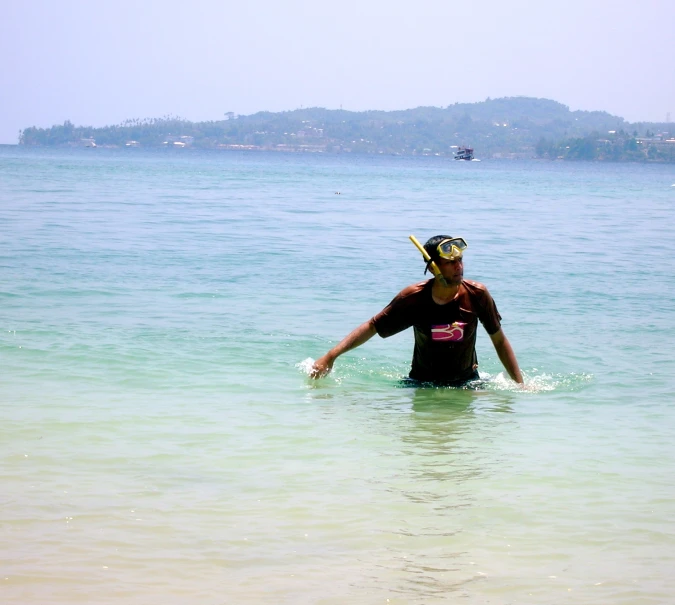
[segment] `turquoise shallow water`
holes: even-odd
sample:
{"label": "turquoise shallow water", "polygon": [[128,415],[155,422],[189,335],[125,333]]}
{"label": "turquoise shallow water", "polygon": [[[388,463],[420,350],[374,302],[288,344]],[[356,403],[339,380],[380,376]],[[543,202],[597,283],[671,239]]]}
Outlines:
{"label": "turquoise shallow water", "polygon": [[[675,496],[674,395],[675,267],[675,172],[673,167],[493,161],[460,163],[440,159],[126,150],[34,150],[0,147],[0,480],[0,597],[11,603],[437,603],[669,603],[675,590]],[[408,370],[413,334],[373,340],[340,359],[331,378],[309,382],[302,368],[389,301],[400,288],[422,278],[422,260],[406,237],[426,238],[441,231],[467,238],[466,276],[488,284],[532,391],[518,393],[505,379],[485,332],[479,334],[480,371],[489,380],[485,391],[399,388]]]}

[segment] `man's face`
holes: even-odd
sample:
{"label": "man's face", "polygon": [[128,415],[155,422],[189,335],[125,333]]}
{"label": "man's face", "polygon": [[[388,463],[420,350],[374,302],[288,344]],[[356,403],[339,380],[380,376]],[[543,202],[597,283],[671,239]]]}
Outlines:
{"label": "man's face", "polygon": [[463,279],[463,258],[452,260],[442,258],[438,258],[435,262],[446,281],[450,285],[460,285]]}

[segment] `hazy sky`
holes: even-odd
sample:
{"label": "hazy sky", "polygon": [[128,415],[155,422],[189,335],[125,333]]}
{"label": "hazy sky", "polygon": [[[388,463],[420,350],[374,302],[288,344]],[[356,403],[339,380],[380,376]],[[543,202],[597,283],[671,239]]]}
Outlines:
{"label": "hazy sky", "polygon": [[668,111],[675,121],[675,0],[528,0],[407,0],[336,0],[332,2],[285,0],[135,0],[0,0],[0,143],[16,143],[19,130],[32,125],[46,127],[70,119],[74,124],[101,126],[132,118],[155,117],[171,114],[197,121],[221,119],[227,110],[246,115],[261,110],[281,111],[311,106],[354,110],[377,109],[389,110],[520,95],[553,99],[576,109],[607,111],[633,121],[665,121]]}

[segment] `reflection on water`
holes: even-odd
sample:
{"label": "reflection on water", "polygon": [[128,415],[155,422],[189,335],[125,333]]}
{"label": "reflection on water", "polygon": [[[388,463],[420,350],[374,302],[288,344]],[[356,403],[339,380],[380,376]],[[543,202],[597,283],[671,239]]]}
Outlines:
{"label": "reflection on water", "polygon": [[511,422],[515,393],[442,388],[416,388],[391,391],[376,403],[377,410],[391,412],[379,415],[364,427],[387,435],[393,448],[386,464],[391,471],[382,484],[387,504],[386,508],[374,511],[373,528],[387,545],[384,551],[364,553],[361,561],[365,566],[374,568],[371,578],[360,583],[363,589],[378,587],[384,596],[407,603],[442,601],[447,594],[465,595],[472,584],[482,578],[468,559],[469,542],[466,535],[467,526],[475,508],[482,506],[481,497],[474,487],[498,471],[490,455],[504,425]]}

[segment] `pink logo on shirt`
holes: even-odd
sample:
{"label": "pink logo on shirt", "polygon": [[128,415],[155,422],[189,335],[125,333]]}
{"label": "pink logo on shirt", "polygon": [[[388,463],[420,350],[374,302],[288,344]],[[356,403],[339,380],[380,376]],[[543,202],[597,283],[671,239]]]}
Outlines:
{"label": "pink logo on shirt", "polygon": [[431,325],[431,332],[432,340],[437,341],[449,341],[456,342],[463,341],[466,322],[455,322],[451,324]]}

